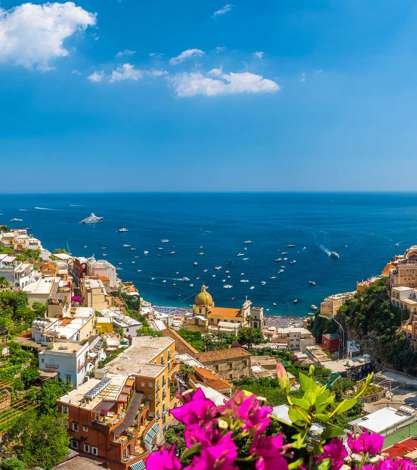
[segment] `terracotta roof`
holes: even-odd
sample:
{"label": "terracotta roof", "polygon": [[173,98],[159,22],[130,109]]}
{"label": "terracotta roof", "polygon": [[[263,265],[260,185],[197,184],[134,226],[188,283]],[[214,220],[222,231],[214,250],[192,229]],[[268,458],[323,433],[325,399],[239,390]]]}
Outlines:
{"label": "terracotta roof", "polygon": [[396,458],[400,457],[404,457],[417,449],[417,438],[411,438],[395,444],[391,447],[384,450],[383,452],[388,454],[391,457]]}
{"label": "terracotta roof", "polygon": [[226,390],[231,390],[232,386],[229,382],[221,378],[215,373],[210,370],[200,367],[194,368],[195,375],[197,380],[200,380],[203,384],[208,386],[218,391],[222,392]]}
{"label": "terracotta roof", "polygon": [[219,350],[204,352],[198,354],[196,358],[202,362],[202,363],[206,362],[217,361],[222,361],[232,359],[236,359],[250,357],[250,355],[245,349],[238,347],[234,348],[231,348]]}
{"label": "terracotta roof", "polygon": [[208,315],[209,317],[224,318],[230,319],[235,318],[241,316],[241,311],[240,309],[232,308],[216,307],[212,307],[210,310]]}

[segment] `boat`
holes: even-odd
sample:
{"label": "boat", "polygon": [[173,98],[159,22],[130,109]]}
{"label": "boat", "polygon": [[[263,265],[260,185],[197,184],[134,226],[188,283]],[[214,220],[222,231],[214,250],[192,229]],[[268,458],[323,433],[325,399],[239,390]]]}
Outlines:
{"label": "boat", "polygon": [[294,244],[288,244],[287,247],[290,248],[294,248],[297,246]]}
{"label": "boat", "polygon": [[217,271],[222,269],[222,266],[215,266],[214,269],[217,270]]}
{"label": "boat", "polygon": [[81,224],[93,224],[101,222],[104,220],[104,217],[97,216],[92,212],[89,216],[85,218],[80,221]]}
{"label": "boat", "polygon": [[295,298],[295,300],[294,298],[292,302],[295,304],[299,303],[299,299],[297,298]]}
{"label": "boat", "polygon": [[176,252],[174,251],[172,251],[168,254],[172,255],[176,255]]}
{"label": "boat", "polygon": [[243,283],[247,283],[250,281],[247,279],[241,279],[240,282]]}
{"label": "boat", "polygon": [[198,266],[198,262],[196,261],[194,261],[193,264],[194,266]]}
{"label": "boat", "polygon": [[251,240],[246,240],[245,239],[244,244],[251,244],[254,242]]}
{"label": "boat", "polygon": [[309,280],[308,283],[310,286],[316,286],[317,283],[315,281]]}
{"label": "boat", "polygon": [[203,256],[205,253],[202,251],[201,250],[198,254],[199,256]]}
{"label": "boat", "polygon": [[332,251],[329,253],[329,257],[334,259],[338,259],[340,258],[340,254],[339,253],[335,251]]}
{"label": "boat", "polygon": [[245,254],[241,252],[239,252],[239,254],[238,252],[236,256],[239,257],[245,256]]}
{"label": "boat", "polygon": [[169,243],[169,239],[161,239],[161,241],[160,239],[161,243]]}
{"label": "boat", "polygon": [[126,243],[122,245],[123,247],[128,248],[132,245]]}
{"label": "boat", "polygon": [[313,305],[310,305],[311,310],[313,311],[317,311],[318,309],[318,308],[315,304],[311,304]]}
{"label": "boat", "polygon": [[242,261],[246,261],[250,259],[248,257],[244,257],[243,259],[242,257]]}
{"label": "boat", "polygon": [[125,227],[120,227],[122,228],[118,228],[117,231],[118,232],[123,233],[128,232],[128,229]]}
{"label": "boat", "polygon": [[21,222],[24,220],[20,218],[13,218],[9,220],[12,222]]}
{"label": "boat", "polygon": [[231,289],[233,286],[229,284],[226,284],[222,287],[226,289]]}
{"label": "boat", "polygon": [[261,285],[266,285],[266,281],[261,281],[261,283],[260,281]]}
{"label": "boat", "polygon": [[149,254],[149,251],[148,250],[144,250],[144,252],[143,252],[145,256]]}
{"label": "boat", "polygon": [[297,261],[295,260],[291,260],[290,262],[289,260],[289,264],[296,264]]}
{"label": "boat", "polygon": [[251,286],[250,289],[250,290],[254,290],[255,288],[255,286]]}

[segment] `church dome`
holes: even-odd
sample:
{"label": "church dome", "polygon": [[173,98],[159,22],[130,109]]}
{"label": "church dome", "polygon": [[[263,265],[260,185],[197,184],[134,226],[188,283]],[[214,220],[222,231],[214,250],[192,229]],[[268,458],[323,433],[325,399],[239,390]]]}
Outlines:
{"label": "church dome", "polygon": [[210,307],[214,306],[214,302],[212,297],[210,293],[207,291],[207,287],[204,285],[202,285],[200,293],[196,295],[194,302],[195,305],[202,306]]}

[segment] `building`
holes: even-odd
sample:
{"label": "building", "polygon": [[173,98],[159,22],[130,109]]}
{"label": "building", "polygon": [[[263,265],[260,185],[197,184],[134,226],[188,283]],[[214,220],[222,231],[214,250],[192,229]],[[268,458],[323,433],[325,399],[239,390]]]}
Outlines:
{"label": "building", "polygon": [[155,417],[157,422],[161,428],[166,424],[172,421],[169,411],[176,402],[174,397],[171,394],[171,385],[174,385],[173,375],[177,368],[175,364],[175,341],[168,337],[156,337],[142,336],[133,338],[130,346],[113,360],[104,366],[104,368],[96,371],[96,377],[101,378],[107,375],[112,374],[134,375],[137,380],[137,389],[141,391],[144,395],[144,399],[149,403],[149,411],[151,418]]}
{"label": "building", "polygon": [[17,229],[6,232],[0,233],[0,243],[8,248],[12,248],[16,251],[35,250],[42,250],[41,242],[37,239],[29,235],[27,229]]}
{"label": "building", "polygon": [[408,287],[417,288],[417,246],[412,246],[401,256],[397,256],[391,263],[391,268],[389,271],[389,281],[391,287],[403,286]]}
{"label": "building", "polygon": [[97,350],[99,346],[100,338],[98,337],[91,342],[87,342],[83,344],[65,341],[53,343],[49,344],[47,349],[40,352],[38,362],[40,370],[46,372],[52,372],[56,373],[58,378],[76,388],[83,384],[87,375],[93,371],[99,358],[99,351]]}
{"label": "building", "polygon": [[331,353],[335,353],[339,351],[341,343],[340,342],[340,338],[338,334],[336,333],[327,333],[322,335],[322,346],[327,352]]}
{"label": "building", "polygon": [[341,306],[349,300],[351,300],[355,294],[355,292],[348,292],[342,293],[332,295],[327,297],[321,302],[320,307],[320,313],[322,316],[331,317],[335,316],[338,312]]}
{"label": "building", "polygon": [[32,324],[32,337],[35,342],[39,344],[47,345],[51,343],[62,341],[77,342],[84,342],[96,333],[95,323],[96,317],[93,309],[88,307],[77,307],[72,315],[67,317],[57,318],[50,318],[36,319]]}
{"label": "building", "polygon": [[365,416],[352,421],[349,423],[354,432],[368,431],[372,433],[376,433],[387,436],[410,424],[415,423],[417,418],[416,417],[414,409],[404,406],[397,410],[397,409],[387,406]]}
{"label": "building", "polygon": [[315,344],[315,340],[311,332],[307,328],[292,326],[288,326],[290,327],[275,328],[274,332],[270,340],[274,343],[285,344],[287,349],[294,351],[304,351],[307,346],[311,346]]}
{"label": "building", "polygon": [[202,352],[197,355],[197,359],[205,366],[211,369],[222,378],[226,380],[237,380],[251,376],[251,356],[245,349],[238,347],[234,347],[232,348],[212,351]]}
{"label": "building", "polygon": [[141,391],[140,378],[135,375],[123,375],[112,374],[99,379],[91,379],[58,400],[58,410],[68,416],[68,430],[70,437],[70,447],[78,452],[80,456],[103,462],[103,466],[112,470],[121,470],[144,469],[144,462],[149,452],[163,440],[161,429],[156,419],[150,417],[149,404],[145,394]]}
{"label": "building", "polygon": [[31,305],[36,302],[41,303],[46,305],[51,298],[56,298],[59,286],[59,278],[53,277],[43,277],[32,283],[25,286],[23,289],[27,296],[29,305]]}
{"label": "building", "polygon": [[120,281],[117,276],[116,268],[111,263],[106,260],[97,260],[93,257],[87,260],[87,275],[93,277],[100,279],[107,288],[111,290],[117,289]]}
{"label": "building", "polygon": [[101,280],[96,278],[92,278],[84,276],[80,281],[80,286],[81,296],[83,300],[84,306],[91,307],[95,310],[107,309],[109,305],[107,292]]}
{"label": "building", "polygon": [[200,293],[195,298],[192,310],[195,317],[188,319],[188,323],[194,323],[194,325],[206,331],[216,333],[223,333],[237,335],[241,328],[248,327],[260,329],[264,329],[264,315],[263,308],[259,307],[254,307],[249,300],[246,300],[240,308],[228,308],[215,306],[213,298],[208,291],[206,286],[202,285]]}
{"label": "building", "polygon": [[13,288],[22,289],[36,280],[39,274],[35,272],[32,264],[28,263],[24,263],[17,261],[16,257],[12,255],[0,254],[0,278],[5,278]]}

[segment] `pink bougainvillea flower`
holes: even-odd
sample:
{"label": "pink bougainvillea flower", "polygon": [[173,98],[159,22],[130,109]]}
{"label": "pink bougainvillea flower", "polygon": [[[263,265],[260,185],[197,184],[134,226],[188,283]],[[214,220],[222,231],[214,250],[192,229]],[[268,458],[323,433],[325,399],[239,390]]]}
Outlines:
{"label": "pink bougainvillea flower", "polygon": [[238,470],[238,468],[233,464],[238,455],[236,445],[233,440],[230,432],[222,437],[216,444],[202,449],[201,454],[194,457],[190,465],[189,464],[184,470]]}
{"label": "pink bougainvillea flower", "polygon": [[257,456],[256,465],[256,470],[288,470],[288,464],[285,458],[281,454],[283,443],[283,436],[282,435],[270,436],[260,436],[254,440],[250,449],[250,453]]}
{"label": "pink bougainvillea flower", "polygon": [[203,447],[207,447],[212,445],[218,442],[221,437],[221,433],[214,421],[212,421],[201,426],[197,424],[187,426],[184,432],[184,437],[186,445],[189,448],[193,447],[195,444],[199,444]]}
{"label": "pink bougainvillea flower", "polygon": [[202,424],[209,421],[215,417],[218,411],[216,405],[205,397],[204,393],[200,388],[192,395],[192,399],[188,401],[181,406],[171,410],[171,414],[179,421],[185,425]]}
{"label": "pink bougainvillea flower", "polygon": [[363,454],[367,454],[371,456],[375,456],[381,452],[384,440],[384,436],[374,433],[365,432],[356,437],[352,435],[348,435],[348,445],[353,453]]}
{"label": "pink bougainvillea flower", "polygon": [[259,401],[254,394],[247,396],[242,391],[238,391],[233,396],[220,410],[221,414],[234,418],[237,418],[243,421],[243,428],[249,431],[253,431],[255,435],[263,433],[271,422],[271,420],[269,416],[272,411],[272,408],[267,406],[261,406]]}
{"label": "pink bougainvillea flower", "polygon": [[146,461],[146,470],[181,470],[182,466],[180,461],[177,457],[175,451],[175,445],[170,448],[162,448],[159,450],[150,454]]}
{"label": "pink bougainvillea flower", "polygon": [[334,438],[327,443],[323,448],[323,452],[321,456],[317,460],[322,461],[326,459],[330,459],[331,467],[332,470],[338,470],[342,467],[344,463],[344,459],[349,455],[342,441],[338,438]]}
{"label": "pink bougainvillea flower", "polygon": [[388,458],[378,462],[374,467],[373,466],[374,470],[416,470],[416,465],[412,461],[405,459],[394,459]]}

